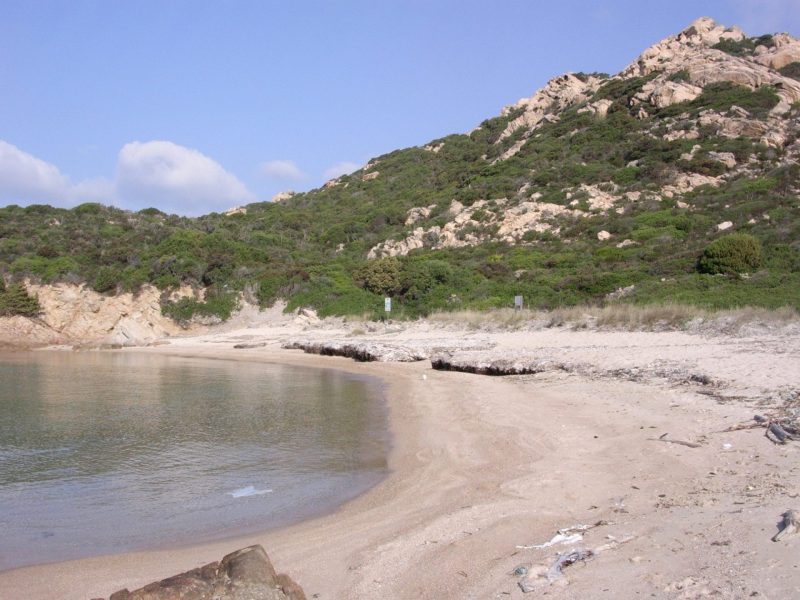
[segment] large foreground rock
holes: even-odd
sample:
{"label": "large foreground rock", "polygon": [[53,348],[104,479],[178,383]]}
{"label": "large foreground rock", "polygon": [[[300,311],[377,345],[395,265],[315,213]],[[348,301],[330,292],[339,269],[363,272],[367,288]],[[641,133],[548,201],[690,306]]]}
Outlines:
{"label": "large foreground rock", "polygon": [[145,586],[132,592],[125,589],[113,593],[108,600],[307,600],[303,591],[288,575],[276,573],[263,547],[258,544],[234,552],[225,556],[220,562],[215,562]]}

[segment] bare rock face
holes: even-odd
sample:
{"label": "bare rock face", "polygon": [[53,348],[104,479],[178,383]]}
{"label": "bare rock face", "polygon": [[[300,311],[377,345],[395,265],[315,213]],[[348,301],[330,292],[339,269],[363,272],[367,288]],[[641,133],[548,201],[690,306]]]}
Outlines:
{"label": "bare rock face", "polygon": [[[600,86],[604,80],[595,76],[580,77],[571,73],[567,73],[551,80],[531,97],[521,99],[516,103],[503,109],[503,114],[508,114],[513,111],[522,109],[522,113],[509,123],[498,140],[502,140],[511,135],[520,128],[524,127],[532,131],[543,123],[558,120],[558,113],[566,109],[589,99]],[[605,114],[609,106],[598,107],[594,110]]]}
{"label": "bare rock face", "polygon": [[278,203],[287,200],[291,198],[295,195],[294,191],[288,190],[290,191],[285,191],[277,193],[271,198],[271,202]]}
{"label": "bare rock face", "polygon": [[125,589],[113,593],[108,600],[306,600],[304,592],[288,575],[276,573],[263,547],[256,545],[241,549],[227,555],[219,562],[215,562],[157,582],[152,583],[131,592]]}
{"label": "bare rock face", "polygon": [[644,86],[651,88],[645,94],[649,95],[649,99],[656,107],[661,108],[679,103],[691,101],[698,97],[702,92],[702,88],[688,83],[667,81],[660,85]]}
{"label": "bare rock face", "polygon": [[[774,70],[800,59],[800,41],[784,34],[774,36],[775,47],[769,50],[765,49],[756,57],[741,57],[733,56],[712,47],[724,40],[740,41],[746,36],[737,27],[729,28],[716,24],[711,18],[705,17],[696,21],[681,33],[667,38],[648,48],[635,61],[619,74],[618,79],[661,73],[645,85],[635,99],[644,104],[662,107],[696,98],[705,86],[716,83],[729,82],[755,89],[765,85],[774,86],[786,107],[800,99],[800,82],[778,74]],[[671,76],[682,71],[687,81],[671,81]]]}
{"label": "bare rock face", "polygon": [[[100,294],[84,285],[75,285],[62,283],[50,285],[36,285],[29,282],[26,288],[38,298],[43,312],[34,320],[17,317],[0,318],[0,342],[24,339],[33,344],[100,343],[127,346],[142,345],[179,332],[181,327],[161,313],[160,298],[161,292],[153,286],[144,286],[136,295],[127,293],[110,296]],[[194,295],[189,286],[175,293],[179,295]]]}
{"label": "bare rock face", "polygon": [[793,62],[800,62],[800,40],[795,39],[785,33],[773,36],[774,47],[768,49],[764,47],[759,47],[756,52],[756,56],[755,61],[776,70],[780,69]]}

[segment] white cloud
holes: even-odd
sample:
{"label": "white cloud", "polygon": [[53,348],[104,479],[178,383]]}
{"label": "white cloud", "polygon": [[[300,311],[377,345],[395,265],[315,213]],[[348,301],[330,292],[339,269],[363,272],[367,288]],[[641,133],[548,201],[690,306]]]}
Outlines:
{"label": "white cloud", "polygon": [[136,209],[153,206],[168,212],[197,215],[257,200],[246,186],[214,160],[195,150],[167,141],[133,142],[125,145],[119,152],[114,180],[99,178],[87,179],[74,183],[55,166],[0,139],[0,202],[22,203],[41,202],[65,206],[91,201],[121,205]]}
{"label": "white cloud", "polygon": [[19,202],[25,204],[36,202],[66,206],[89,201],[111,202],[114,198],[114,186],[112,182],[102,178],[81,181],[75,184],[55,166],[18,148],[4,140],[0,140],[0,201],[14,203]]}
{"label": "white cloud", "polygon": [[291,160],[274,160],[262,163],[259,167],[259,174],[265,177],[273,179],[299,181],[306,178],[306,174]]}
{"label": "white cloud", "polygon": [[208,211],[224,209],[236,204],[255,201],[254,195],[233,175],[227,171],[218,163],[198,151],[167,141],[137,142],[127,143],[119,152],[116,173],[116,187],[118,196],[127,205],[139,207],[154,206],[166,211],[173,211],[183,214],[201,214]]}
{"label": "white cloud", "polygon": [[323,177],[327,180],[333,179],[353,172],[361,167],[363,165],[349,161],[342,161],[330,167],[323,172]]}
{"label": "white cloud", "polygon": [[107,204],[116,202],[116,191],[115,182],[105,178],[99,177],[97,178],[85,179],[73,185],[70,190],[69,195],[71,203],[98,202]]}
{"label": "white cloud", "polygon": [[0,140],[0,198],[5,202],[32,201],[55,202],[63,202],[71,185],[69,178],[62,174],[57,167],[21,150],[8,142]]}

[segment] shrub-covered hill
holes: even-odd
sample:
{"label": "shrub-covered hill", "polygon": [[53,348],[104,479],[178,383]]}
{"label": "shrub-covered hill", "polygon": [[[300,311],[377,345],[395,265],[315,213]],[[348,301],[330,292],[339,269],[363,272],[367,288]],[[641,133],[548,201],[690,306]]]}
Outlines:
{"label": "shrub-covered hill", "polygon": [[372,159],[364,168],[311,191],[273,202],[252,204],[239,211],[188,218],[167,215],[153,208],[131,213],[90,203],[68,210],[42,206],[0,208],[0,268],[7,280],[84,281],[101,292],[134,291],[149,281],[166,291],[184,282],[206,288],[206,305],[190,300],[164,304],[166,313],[185,320],[197,312],[227,316],[241,293],[265,306],[282,296],[293,306],[312,305],[324,314],[381,313],[383,295],[394,296],[396,310],[411,316],[437,309],[507,306],[520,293],[528,306],[545,307],[581,303],[678,301],[713,307],[744,305],[800,307],[800,42],[783,33],[752,38],[702,18],[686,30],[651,47],[619,75],[571,73],[554,79],[536,94],[509,107],[468,134],[453,135]]}

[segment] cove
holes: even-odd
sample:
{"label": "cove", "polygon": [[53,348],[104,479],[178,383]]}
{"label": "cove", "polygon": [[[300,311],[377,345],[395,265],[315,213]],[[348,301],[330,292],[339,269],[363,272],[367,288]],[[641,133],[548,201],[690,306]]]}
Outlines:
{"label": "cove", "polygon": [[380,381],[334,370],[257,363],[113,352],[34,352],[30,353],[0,353],[0,539],[0,570],[35,564],[130,551],[204,542],[284,526],[331,510],[375,485],[386,474],[388,445],[387,422]]}

